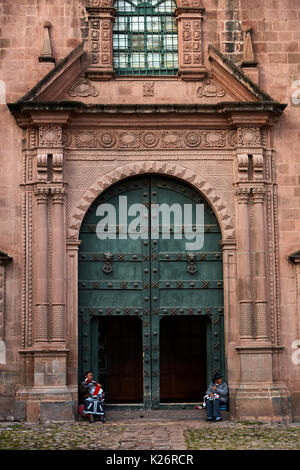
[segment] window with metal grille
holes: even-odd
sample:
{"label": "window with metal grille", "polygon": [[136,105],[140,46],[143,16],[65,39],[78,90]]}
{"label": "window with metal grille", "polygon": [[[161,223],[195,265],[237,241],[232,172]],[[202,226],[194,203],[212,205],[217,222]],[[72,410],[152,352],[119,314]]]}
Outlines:
{"label": "window with metal grille", "polygon": [[114,70],[116,75],[175,75],[178,70],[178,44],[177,25],[174,13],[176,6],[175,0],[118,0],[113,4],[117,10],[113,33],[113,50]]}

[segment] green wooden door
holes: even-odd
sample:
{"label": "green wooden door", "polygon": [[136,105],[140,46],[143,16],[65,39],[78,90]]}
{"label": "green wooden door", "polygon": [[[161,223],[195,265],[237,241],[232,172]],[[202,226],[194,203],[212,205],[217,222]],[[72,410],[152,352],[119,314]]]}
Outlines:
{"label": "green wooden door", "polygon": [[[217,371],[224,372],[223,291],[222,256],[219,242],[221,238],[220,229],[212,209],[197,191],[177,180],[166,177],[147,175],[125,180],[113,186],[96,200],[86,214],[80,232],[81,243],[79,253],[79,377],[81,381],[85,370],[92,369],[94,374],[103,384],[112,403],[142,403],[145,408],[157,409],[164,404],[199,401],[202,397],[213,373]],[[203,224],[204,246],[191,245],[199,219]],[[196,214],[199,206],[204,207],[204,219],[197,218]],[[107,224],[107,216],[112,206],[115,211]],[[194,399],[198,389],[198,398]]]}

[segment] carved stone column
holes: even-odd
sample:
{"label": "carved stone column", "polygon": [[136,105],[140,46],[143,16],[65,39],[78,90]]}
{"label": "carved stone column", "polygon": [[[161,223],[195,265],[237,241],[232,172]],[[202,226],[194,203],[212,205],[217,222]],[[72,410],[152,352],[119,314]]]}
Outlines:
{"label": "carved stone column", "polygon": [[178,23],[178,55],[179,66],[178,75],[184,80],[191,80],[191,81],[203,79],[206,74],[206,69],[203,63],[203,49],[202,34],[202,22],[205,9],[201,7],[200,2],[196,2],[200,6],[180,6],[175,12]]}
{"label": "carved stone column", "polygon": [[51,190],[53,203],[52,220],[53,225],[52,234],[52,273],[53,277],[52,282],[52,305],[51,328],[51,341],[56,342],[64,342],[66,337],[65,330],[65,294],[66,279],[65,272],[65,247],[66,243],[65,234],[65,219],[64,215],[65,203],[65,188],[54,188]]}
{"label": "carved stone column", "polygon": [[[86,9],[88,14],[89,28],[88,50],[90,59],[87,71],[87,75],[90,79],[97,80],[108,80],[114,76],[113,67],[112,44],[112,36],[113,24],[115,16],[115,9],[107,6],[88,6]],[[98,4],[102,4],[105,2],[98,2]]]}
{"label": "carved stone column", "polygon": [[236,189],[236,193],[238,205],[237,210],[237,225],[239,233],[237,239],[237,248],[238,284],[238,288],[240,328],[240,338],[249,340],[254,339],[254,329],[253,312],[252,293],[251,270],[251,257],[250,228],[249,205],[250,189],[247,187],[240,187]]}
{"label": "carved stone column", "polygon": [[48,342],[49,338],[49,314],[48,291],[48,218],[48,208],[49,188],[38,188],[35,192],[37,206],[36,215],[36,223],[35,256],[36,284],[35,303],[35,342]]}
{"label": "carved stone column", "polygon": [[253,201],[253,211],[252,244],[254,263],[254,277],[255,309],[255,333],[256,339],[265,340],[266,342],[269,338],[268,327],[268,316],[266,266],[266,243],[265,236],[266,230],[264,205],[265,193],[265,189],[262,187],[257,187],[252,189]]}

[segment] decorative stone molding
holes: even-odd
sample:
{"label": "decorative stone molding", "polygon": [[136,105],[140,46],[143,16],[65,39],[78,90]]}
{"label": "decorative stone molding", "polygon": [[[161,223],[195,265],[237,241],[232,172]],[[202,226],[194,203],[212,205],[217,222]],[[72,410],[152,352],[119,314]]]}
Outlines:
{"label": "decorative stone molding", "polygon": [[23,222],[23,251],[24,255],[23,260],[22,298],[22,347],[32,347],[33,325],[33,268],[32,270],[33,262],[33,192],[26,192],[23,196],[22,214]]}
{"label": "decorative stone molding", "polygon": [[48,161],[48,154],[46,153],[38,153],[37,156],[37,181],[41,183],[46,182],[47,182]]}
{"label": "decorative stone molding", "polygon": [[52,304],[51,333],[51,341],[60,342],[64,342],[65,340],[65,305],[63,304]]}
{"label": "decorative stone molding", "polygon": [[202,25],[205,9],[201,7],[201,2],[197,0],[193,1],[186,0],[184,5],[181,4],[175,11],[176,18],[178,23],[179,62],[179,66],[178,75],[184,80],[197,80],[202,79],[206,76],[207,71],[203,63],[202,40]]}
{"label": "decorative stone molding", "polygon": [[53,154],[52,159],[53,182],[62,182],[63,178],[63,162],[64,160],[62,152],[57,154]]}
{"label": "decorative stone molding", "polygon": [[249,161],[249,157],[248,154],[239,154],[237,155],[238,167],[238,177],[240,181],[244,181],[248,180]]}
{"label": "decorative stone molding", "polygon": [[268,305],[266,301],[261,301],[263,302],[255,302],[255,335],[256,339],[263,340],[268,340],[269,333],[268,328]]}
{"label": "decorative stone molding", "polygon": [[61,147],[62,145],[62,130],[61,126],[49,125],[45,125],[47,126],[40,126],[39,129],[39,146],[42,147]]}
{"label": "decorative stone molding", "polygon": [[154,96],[154,86],[155,86],[154,82],[146,82],[144,83],[143,84],[143,96]]}
{"label": "decorative stone molding", "polygon": [[235,194],[237,196],[237,200],[239,204],[249,204],[250,192],[250,188],[244,188],[240,187],[236,189]]}
{"label": "decorative stone molding", "polygon": [[247,339],[253,339],[255,329],[254,328],[254,323],[253,325],[254,320],[253,315],[253,304],[251,300],[243,300],[245,301],[240,301],[240,338],[244,340]]}
{"label": "decorative stone molding", "polygon": [[255,181],[260,181],[263,179],[264,165],[264,158],[262,154],[253,154],[253,177]]}
{"label": "decorative stone molding", "polygon": [[59,203],[57,204],[62,204],[65,202],[65,198],[66,192],[65,188],[57,187],[53,188],[51,188],[51,190],[52,200],[54,204]]}
{"label": "decorative stone molding", "polygon": [[116,182],[122,179],[139,174],[154,173],[171,175],[189,183],[201,192],[212,206],[218,219],[222,233],[223,240],[234,238],[234,226],[225,203],[215,189],[197,175],[190,170],[179,165],[156,161],[145,161],[121,166],[101,176],[86,192],[80,200],[72,214],[70,216],[70,220],[68,232],[68,239],[78,239],[80,227],[85,214],[92,202],[107,188]]}
{"label": "decorative stone molding", "polygon": [[81,78],[73,84],[68,93],[69,96],[74,97],[90,97],[88,96],[96,97],[99,95],[99,91],[95,86],[91,84],[89,80],[82,78]]}
{"label": "decorative stone molding", "polygon": [[92,130],[82,130],[84,131],[79,130],[75,132],[75,147],[80,148],[96,148],[97,144],[96,137],[96,131]]}
{"label": "decorative stone molding", "polygon": [[[264,158],[262,153],[258,154],[239,153],[237,154],[238,176],[238,181],[246,181],[250,180],[257,181],[262,181],[264,176]],[[250,165],[250,158],[252,158],[252,165]],[[238,151],[242,151],[241,147]]]}
{"label": "decorative stone molding", "polygon": [[259,127],[242,127],[238,128],[238,145],[244,147],[259,147],[261,144],[261,131]]}
{"label": "decorative stone molding", "polygon": [[257,188],[252,188],[253,203],[256,203],[261,204],[264,202],[266,194],[266,192],[265,188],[259,187]]}
{"label": "decorative stone molding", "polygon": [[90,78],[96,80],[107,80],[113,77],[114,74],[113,69],[112,46],[112,33],[115,11],[112,7],[108,6],[108,2],[102,1],[94,5],[90,2],[86,9],[88,14],[89,34],[88,43],[89,59],[89,63],[86,74]]}
{"label": "decorative stone molding", "polygon": [[236,131],[230,130],[166,130],[162,129],[144,130],[135,129],[131,130],[126,129],[114,130],[108,129],[104,130],[90,129],[75,130],[70,129],[64,130],[63,137],[64,145],[70,148],[89,149],[126,149],[124,148],[146,149],[150,148],[163,149],[169,148],[174,149],[178,148],[187,149],[195,148],[203,149],[226,148],[231,149],[236,147],[236,142],[237,136]]}
{"label": "decorative stone molding", "polygon": [[84,5],[87,7],[111,7],[114,1],[115,0],[83,0]]}
{"label": "decorative stone molding", "polygon": [[35,129],[28,129],[27,139],[28,143],[28,147],[31,148],[35,148],[37,145],[37,130]]}
{"label": "decorative stone molding", "polygon": [[210,98],[217,97],[224,97],[226,93],[225,89],[217,85],[210,80],[205,80],[198,88],[196,92],[197,96],[197,97],[201,98],[206,97]]}
{"label": "decorative stone molding", "polygon": [[48,203],[50,191],[48,187],[40,187],[42,188],[37,188],[34,193],[34,194],[36,197],[37,204],[41,204]]}

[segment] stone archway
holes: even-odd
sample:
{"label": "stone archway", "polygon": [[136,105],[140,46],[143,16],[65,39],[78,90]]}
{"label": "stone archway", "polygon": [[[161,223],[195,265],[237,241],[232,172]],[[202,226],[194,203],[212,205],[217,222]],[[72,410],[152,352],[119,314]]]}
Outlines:
{"label": "stone archway", "polygon": [[[189,402],[196,401],[199,394],[203,396],[214,372],[225,372],[224,339],[223,277],[220,229],[215,214],[201,193],[179,179],[148,173],[127,178],[109,186],[91,205],[85,215],[80,230],[79,271],[78,278],[79,300],[79,377],[83,376],[84,370],[92,370],[96,378],[107,387],[109,396],[120,404],[140,400],[146,408],[157,409],[169,401]],[[145,204],[147,213],[151,211],[152,203],[172,205],[174,200],[183,205],[189,201],[194,204],[201,203],[205,209],[204,246],[193,253],[193,269],[189,270],[189,259],[185,246],[184,237],[165,242],[160,238],[153,240],[148,230],[147,240],[114,237],[100,240],[96,235],[98,205],[109,204],[118,207],[120,195],[129,199],[131,203]],[[169,332],[170,328],[181,344],[185,345],[179,357]],[[144,364],[140,364],[138,357],[131,349],[134,344],[143,356]],[[135,320],[139,323],[128,330],[128,323]],[[130,342],[125,344],[124,335],[130,337]],[[140,335],[143,339],[142,344],[138,341]],[[127,362],[135,365],[128,368]],[[111,254],[107,262],[107,251]],[[121,223],[117,217],[116,224]],[[119,350],[115,353],[117,343]],[[190,355],[186,352],[191,348]]]}
{"label": "stone archway", "polygon": [[111,185],[127,177],[139,174],[153,173],[170,175],[189,183],[196,189],[200,191],[210,204],[214,211],[218,220],[221,230],[223,240],[234,240],[235,232],[232,218],[223,199],[211,185],[190,170],[177,164],[172,164],[155,161],[145,161],[121,166],[99,177],[95,182],[85,193],[70,216],[68,231],[68,238],[71,240],[78,240],[79,230],[84,216],[90,205],[99,195],[103,191]]}

